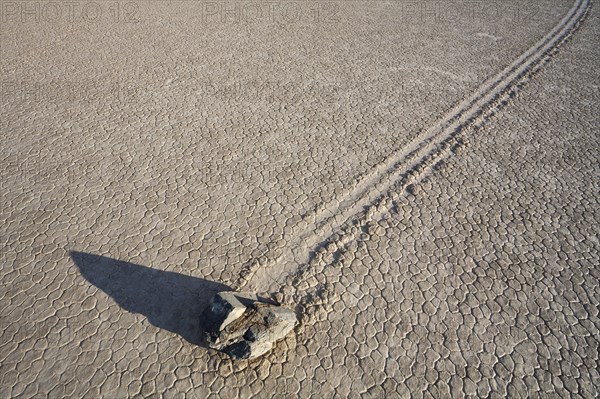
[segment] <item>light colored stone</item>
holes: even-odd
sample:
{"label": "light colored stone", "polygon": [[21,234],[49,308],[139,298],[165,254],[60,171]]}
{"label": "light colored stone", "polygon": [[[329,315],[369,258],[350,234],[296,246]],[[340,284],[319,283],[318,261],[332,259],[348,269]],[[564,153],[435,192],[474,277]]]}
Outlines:
{"label": "light colored stone", "polygon": [[297,324],[297,319],[295,314],[292,310],[281,307],[273,301],[258,296],[252,293],[239,293],[231,291],[216,294],[209,305],[201,315],[200,322],[203,327],[203,337],[207,345],[214,349],[220,350],[235,358],[249,359],[258,357],[271,350],[275,342],[285,337]]}

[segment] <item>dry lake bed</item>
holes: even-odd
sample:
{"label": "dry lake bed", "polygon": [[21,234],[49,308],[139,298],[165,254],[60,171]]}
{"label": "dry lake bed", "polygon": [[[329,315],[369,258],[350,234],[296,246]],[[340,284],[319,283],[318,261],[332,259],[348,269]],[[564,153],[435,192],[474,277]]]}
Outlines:
{"label": "dry lake bed", "polygon": [[[595,0],[411,1],[170,1],[162,0],[0,1],[0,397],[332,398],[596,397],[600,395],[599,353],[600,325],[600,8]],[[233,289],[261,293],[295,311],[300,324],[272,350],[255,360],[235,360],[202,344],[199,317],[215,293]]]}

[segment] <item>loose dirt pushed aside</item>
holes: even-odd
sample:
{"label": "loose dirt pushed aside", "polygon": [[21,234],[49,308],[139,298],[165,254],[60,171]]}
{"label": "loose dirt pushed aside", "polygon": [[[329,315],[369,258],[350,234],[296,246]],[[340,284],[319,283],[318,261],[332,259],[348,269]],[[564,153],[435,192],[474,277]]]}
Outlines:
{"label": "loose dirt pushed aside", "polygon": [[245,266],[288,244],[318,213],[354,187],[393,151],[404,147],[422,131],[533,45],[565,16],[573,1],[503,1],[500,18],[482,17],[469,21],[444,16],[409,16],[406,2],[339,2],[339,21],[301,19],[292,23],[266,20],[246,23],[204,17],[206,1],[136,1],[138,21],[114,20],[114,4],[108,4],[97,22],[8,19],[3,25],[0,67],[3,75],[2,162],[7,237],[17,253],[26,254],[25,236],[41,222],[58,232],[56,247],[110,256],[138,264],[234,283]]}
{"label": "loose dirt pushed aside", "polygon": [[[417,181],[452,150],[463,132],[474,125],[485,123],[486,119],[495,114],[515,94],[518,87],[524,85],[570,36],[579,25],[590,7],[590,1],[576,1],[572,9],[558,25],[537,43],[499,73],[487,81],[433,125],[422,132],[411,142],[393,152],[386,160],[377,165],[352,188],[315,212],[313,220],[297,232],[286,246],[278,249],[249,265],[238,285],[242,287],[250,281],[258,291],[267,291],[269,286],[281,286],[283,279],[290,274],[302,274],[302,265],[323,245],[341,246],[334,243],[328,238],[346,222],[372,217],[381,203],[391,201],[383,194],[393,186],[408,186]],[[345,233],[344,240],[348,241],[360,234],[360,229],[354,225],[354,235]]]}
{"label": "loose dirt pushed aside", "polygon": [[308,353],[302,367],[313,371],[318,380],[301,387],[301,394],[377,397],[571,397],[596,398],[600,393],[599,355],[600,351],[600,243],[596,232],[600,221],[600,140],[596,112],[600,99],[600,72],[596,66],[600,57],[600,13],[594,8],[580,29],[530,81],[507,98],[501,112],[464,132],[452,153],[414,185],[397,187],[386,193],[379,210],[352,224],[360,233],[349,238],[339,231],[297,275],[289,276],[279,294],[280,300],[301,304],[304,320],[296,352]]}

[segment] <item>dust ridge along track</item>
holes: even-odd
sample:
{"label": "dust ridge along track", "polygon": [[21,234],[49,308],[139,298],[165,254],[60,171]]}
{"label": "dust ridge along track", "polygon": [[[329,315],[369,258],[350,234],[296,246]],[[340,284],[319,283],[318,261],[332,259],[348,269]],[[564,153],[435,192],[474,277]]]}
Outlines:
{"label": "dust ridge along track", "polygon": [[459,133],[474,122],[492,106],[500,97],[514,86],[529,72],[541,63],[547,55],[569,36],[586,13],[591,4],[591,0],[576,0],[573,6],[562,20],[547,34],[528,50],[498,74],[485,82],[470,96],[458,104],[446,114],[433,126],[422,131],[408,145],[396,150],[351,189],[316,211],[311,221],[292,233],[292,239],[276,254],[266,253],[260,260],[256,260],[246,265],[236,286],[241,289],[251,281],[257,283],[262,287],[269,280],[280,280],[279,276],[283,276],[293,273],[295,268],[308,260],[310,253],[330,236],[334,231],[374,202],[392,187],[402,181],[407,181],[434,165],[448,153],[447,144]]}

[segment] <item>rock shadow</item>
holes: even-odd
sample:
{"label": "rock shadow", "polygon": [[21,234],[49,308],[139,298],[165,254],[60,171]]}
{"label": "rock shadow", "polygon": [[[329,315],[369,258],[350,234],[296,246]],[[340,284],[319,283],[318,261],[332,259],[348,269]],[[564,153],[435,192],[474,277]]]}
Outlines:
{"label": "rock shadow", "polygon": [[213,295],[219,292],[233,290],[226,285],[208,280],[172,272],[163,271],[144,266],[97,255],[80,252],[70,252],[70,256],[79,269],[84,278],[114,299],[118,305],[127,311],[144,315],[153,326],[178,334],[191,343],[204,346],[201,339],[201,329],[199,319],[202,311],[208,304]]}

